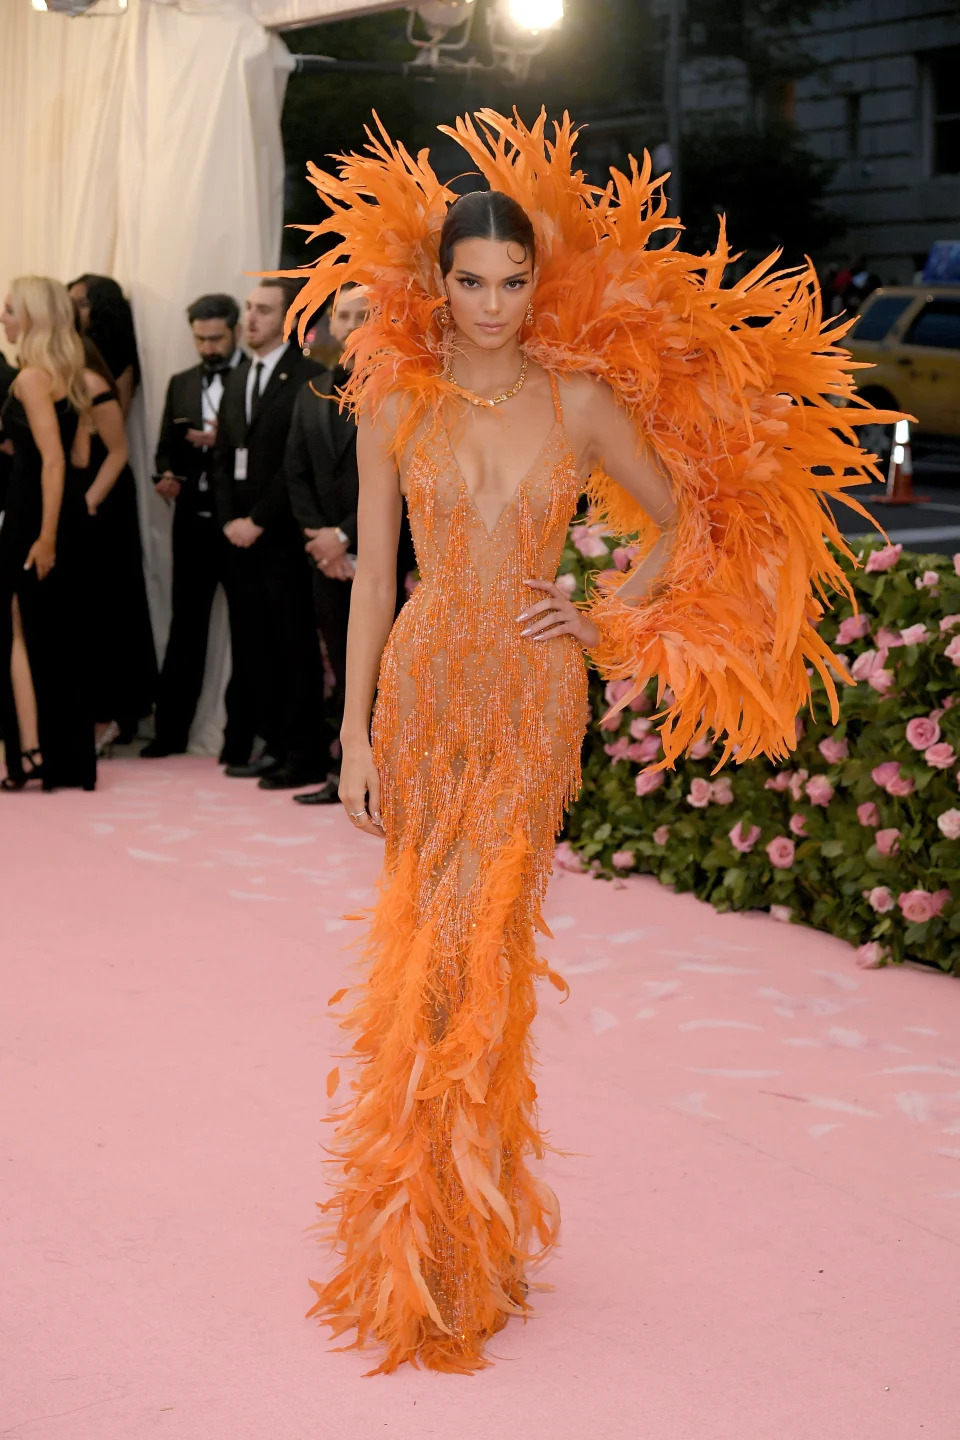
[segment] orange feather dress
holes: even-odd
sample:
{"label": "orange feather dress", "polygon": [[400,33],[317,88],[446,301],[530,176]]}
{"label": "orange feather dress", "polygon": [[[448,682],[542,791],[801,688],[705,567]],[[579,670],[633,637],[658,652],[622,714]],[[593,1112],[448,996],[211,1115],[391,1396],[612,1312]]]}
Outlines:
{"label": "orange feather dress", "polygon": [[[566,988],[538,956],[534,939],[563,812],[580,785],[579,754],[587,718],[585,659],[570,635],[538,646],[521,639],[512,618],[528,603],[523,577],[554,578],[582,485],[563,424],[555,373],[587,372],[608,382],[673,484],[680,519],[661,597],[635,609],[616,597],[623,575],[606,576],[586,606],[602,637],[591,657],[606,677],[631,679],[623,704],[654,675],[674,696],[660,719],[666,765],[706,732],[724,738],[727,756],[785,755],[794,745],[796,714],[811,694],[807,666],[848,677],[816,632],[829,589],[847,585],[827,538],[849,556],[825,500],[843,493],[875,473],[856,443],[854,426],[884,417],[857,401],[839,327],[826,334],[813,269],[777,273],[772,258],[728,288],[720,283],[731,256],[722,231],[715,254],[685,254],[648,159],[598,190],[573,168],[575,132],[567,119],[549,138],[543,117],[532,129],[485,110],[450,129],[489,184],[519,201],[536,227],[540,275],[525,352],[551,374],[556,410],[554,429],[491,532],[470,498],[441,420],[446,336],[440,321],[439,233],[453,192],[385,134],[368,134],[367,154],[344,157],[337,177],[311,167],[313,181],[332,213],[312,233],[342,237],[314,266],[293,310],[302,325],[346,279],[369,287],[371,318],[349,341],[354,364],[344,403],[373,413],[396,391],[404,403],[394,449],[402,466],[422,583],[395,623],[383,655],[371,735],[382,788],[387,853],[352,1009],[340,1022],[351,1043],[351,1096],[333,1115],[333,1186],[318,1225],[337,1256],[309,1314],[384,1349],[376,1374],[406,1362],[466,1373],[485,1365],[484,1344],[511,1316],[529,1314],[529,1274],[557,1241],[558,1201],[529,1163],[545,1151],[537,1117],[530,1030],[540,977]],[[599,469],[586,482],[596,517],[648,548],[657,532],[635,501]],[[666,245],[650,248],[654,232],[668,231]]]}

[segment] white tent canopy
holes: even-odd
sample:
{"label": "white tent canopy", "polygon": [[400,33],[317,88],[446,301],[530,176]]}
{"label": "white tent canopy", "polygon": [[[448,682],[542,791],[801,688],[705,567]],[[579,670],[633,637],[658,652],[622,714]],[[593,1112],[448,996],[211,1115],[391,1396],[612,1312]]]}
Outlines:
{"label": "white tent canopy", "polygon": [[[185,320],[184,307],[204,291],[227,291],[241,298],[251,285],[250,274],[279,263],[284,169],[279,117],[291,58],[274,30],[322,19],[393,7],[353,0],[129,0],[127,12],[75,18],[33,10],[30,0],[3,0],[0,11],[0,186],[6,212],[0,231],[0,287],[20,273],[45,273],[66,281],[85,271],[114,275],[132,299],[140,344],[144,381],[130,424],[133,460],[138,482],[148,590],[158,643],[162,650],[169,622],[170,512],[154,492],[149,476],[167,379],[195,360]],[[218,700],[224,683],[224,617],[220,611],[194,743],[210,749],[218,742]]]}

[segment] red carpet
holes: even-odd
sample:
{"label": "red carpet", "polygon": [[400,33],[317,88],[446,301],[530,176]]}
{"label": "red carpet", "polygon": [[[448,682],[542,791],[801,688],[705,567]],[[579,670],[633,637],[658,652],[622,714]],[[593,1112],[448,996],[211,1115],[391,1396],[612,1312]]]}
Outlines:
{"label": "red carpet", "polygon": [[527,1326],[512,1322],[490,1347],[500,1363],[473,1378],[415,1373],[361,1380],[371,1358],[330,1353],[328,1334],[303,1319],[324,1261],[306,1230],[321,1192],[324,1084],[337,1034],[325,1003],[344,978],[343,944],[358,928],[338,917],[368,901],[381,850],[328,809],[305,810],[246,781],[227,781],[208,759],[105,763],[99,792],[0,796],[4,1015],[0,1059],[3,1143],[0,1435],[5,1440],[421,1440],[489,1440],[512,1435],[553,1440],[959,1440],[956,1338],[960,1251],[960,984],[919,970],[857,971],[848,946],[758,915],[724,916],[639,878],[620,886],[559,874],[544,912],[557,937],[544,948],[574,989],[566,1005],[546,986],[539,1023],[543,1120],[567,1156],[548,1165],[564,1211],[563,1245],[543,1277],[554,1285]]}

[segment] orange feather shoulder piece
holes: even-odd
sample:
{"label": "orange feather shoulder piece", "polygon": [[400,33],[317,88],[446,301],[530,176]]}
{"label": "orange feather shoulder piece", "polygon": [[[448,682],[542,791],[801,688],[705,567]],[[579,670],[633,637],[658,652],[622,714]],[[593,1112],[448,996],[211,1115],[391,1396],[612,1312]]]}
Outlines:
{"label": "orange feather shoulder piece", "polygon": [[[666,214],[663,178],[653,179],[649,156],[599,189],[574,168],[576,131],[567,117],[548,134],[544,114],[533,127],[486,109],[441,130],[459,143],[489,184],[520,202],[536,227],[539,272],[534,325],[523,346],[532,360],[559,374],[586,373],[606,381],[632,418],[638,440],[670,478],[677,504],[677,529],[659,597],[633,607],[616,596],[627,574],[599,575],[585,609],[601,634],[591,656],[607,679],[628,679],[618,709],[655,676],[667,701],[660,732],[667,766],[696,738],[711,732],[725,742],[724,757],[783,756],[795,745],[795,716],[810,697],[808,666],[820,672],[836,712],[835,676],[851,679],[816,630],[831,591],[851,592],[835,549],[852,561],[826,500],[838,499],[870,518],[846,490],[877,476],[873,458],[856,447],[856,425],[900,418],[863,404],[851,379],[856,365],[838,344],[850,324],[825,324],[813,267],[777,271],[775,253],[734,284],[722,284],[732,258],[722,222],[716,251],[700,256],[679,250],[680,223]],[[354,364],[343,403],[376,414],[390,394],[402,399],[394,447],[398,455],[447,392],[438,245],[445,212],[456,195],[438,180],[424,151],[414,158],[380,129],[369,134],[365,154],[342,157],[337,177],[310,166],[311,179],[332,213],[308,233],[341,239],[311,267],[288,323],[299,313],[301,338],[311,315],[347,280],[365,284],[370,292],[370,319],[349,341]],[[647,549],[657,529],[635,499],[598,468],[587,481],[595,519]]]}

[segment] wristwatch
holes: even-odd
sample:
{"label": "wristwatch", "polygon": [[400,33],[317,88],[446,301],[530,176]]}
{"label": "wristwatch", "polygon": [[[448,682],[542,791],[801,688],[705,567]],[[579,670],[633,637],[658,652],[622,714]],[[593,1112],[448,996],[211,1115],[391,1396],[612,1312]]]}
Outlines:
{"label": "wristwatch", "polygon": [[334,532],[339,543],[345,545],[349,545],[349,537],[345,531],[340,527],[336,527]]}

